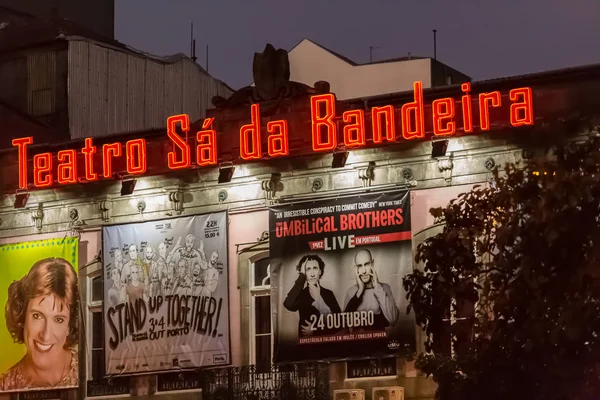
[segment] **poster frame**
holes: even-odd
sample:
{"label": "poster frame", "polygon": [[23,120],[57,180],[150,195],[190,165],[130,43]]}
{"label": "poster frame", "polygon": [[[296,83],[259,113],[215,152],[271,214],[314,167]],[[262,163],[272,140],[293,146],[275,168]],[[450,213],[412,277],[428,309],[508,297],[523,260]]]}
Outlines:
{"label": "poster frame", "polygon": [[[226,250],[227,278],[227,289],[226,293],[228,301],[227,324],[228,322],[228,339],[229,361],[226,363],[211,366],[148,371],[127,373],[109,374],[107,368],[106,361],[105,365],[103,378],[108,379],[118,377],[141,376],[162,374],[178,372],[191,371],[229,367],[233,365],[231,350],[231,323],[230,302],[231,298],[230,293],[230,277],[229,242],[229,224],[230,222],[229,209],[212,212],[195,213],[187,215],[168,216],[165,218],[153,218],[141,221],[119,222],[103,223],[100,227],[102,256],[101,261],[101,268],[103,279],[103,293],[102,318],[103,326],[106,327],[105,315],[106,311],[105,307],[104,278],[106,274],[104,260],[104,244],[105,240],[104,236],[105,228],[117,226],[131,225],[174,220],[187,217],[204,216],[214,214],[225,214]],[[103,344],[106,345],[106,337]],[[107,352],[105,346],[103,351]]]}
{"label": "poster frame", "polygon": [[[87,368],[82,361],[88,360],[81,355],[87,352],[86,327],[86,316],[84,308],[87,309],[87,299],[84,299],[82,291],[82,285],[88,283],[84,281],[87,275],[82,274],[82,271],[89,263],[80,258],[82,246],[81,231],[66,230],[63,229],[51,232],[36,232],[32,233],[7,236],[1,238],[0,247],[35,242],[56,240],[62,243],[70,238],[77,239],[77,244],[76,248],[77,254],[77,265],[71,264],[75,269],[77,286],[78,308],[78,331],[77,338],[78,386],[68,387],[46,387],[22,388],[18,390],[0,391],[0,399],[5,397],[10,398],[37,398],[42,399],[53,398],[57,395],[80,393],[84,379],[87,374]],[[82,368],[85,373],[82,375]]]}
{"label": "poster frame", "polygon": [[[414,254],[413,246],[414,234],[412,227],[413,214],[412,206],[414,185],[408,183],[402,184],[383,185],[383,187],[363,188],[354,188],[349,191],[343,190],[338,193],[322,193],[319,197],[317,193],[309,197],[300,196],[296,197],[292,195],[281,199],[267,206],[267,210],[270,218],[271,214],[275,208],[302,204],[306,207],[310,207],[320,202],[334,201],[344,199],[354,198],[359,200],[367,196],[378,196],[401,194],[406,195],[406,204],[410,217],[410,227],[409,225],[410,239],[405,240],[410,243],[410,254],[411,264],[414,264]],[[360,361],[382,359],[397,359],[403,357],[407,357],[417,351],[418,345],[418,333],[414,331],[412,342],[407,345],[412,349],[405,349],[394,354],[378,355],[377,357],[358,355],[352,355],[344,357],[338,357],[315,360],[306,359],[302,360],[283,360],[275,361],[275,353],[273,353],[272,364],[282,366],[288,366],[296,364],[328,363],[345,363],[351,361]],[[279,329],[278,315],[274,314],[271,316],[274,336]],[[413,329],[416,329],[414,313],[412,311],[408,314],[412,320]],[[269,238],[269,257],[273,257],[270,246],[271,240]],[[277,345],[277,337],[274,337],[274,351]],[[274,289],[272,286],[270,295],[274,298],[273,293]],[[270,225],[269,220],[269,233],[271,236]],[[401,313],[406,312],[399,307]],[[414,265],[410,266],[414,270]]]}

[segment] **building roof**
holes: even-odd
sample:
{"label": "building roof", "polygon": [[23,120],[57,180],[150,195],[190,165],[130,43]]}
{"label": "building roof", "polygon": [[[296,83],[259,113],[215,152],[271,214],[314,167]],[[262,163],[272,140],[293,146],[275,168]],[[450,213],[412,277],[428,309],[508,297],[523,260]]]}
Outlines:
{"label": "building roof", "polygon": [[68,135],[61,135],[51,127],[19,110],[13,107],[6,102],[0,100],[0,149],[12,148],[12,139],[16,137],[29,136],[34,136],[34,143],[45,143],[65,141],[68,140]]}
{"label": "building roof", "polygon": [[65,18],[57,17],[52,17],[44,20],[36,18],[10,18],[9,16],[3,17],[0,13],[0,52],[7,52],[52,42],[68,36],[80,36],[106,43],[117,47],[126,48],[126,46],[115,40],[101,35],[87,28],[80,26]]}
{"label": "building roof", "polygon": [[358,63],[312,40],[305,38],[291,48],[290,52],[299,45],[304,42],[308,42],[320,48],[336,57],[345,62],[353,66],[361,66],[366,65],[388,63],[408,61],[413,60],[430,58],[431,57],[411,56],[400,57],[375,61],[363,63]]}
{"label": "building roof", "polygon": [[[62,40],[83,40],[110,47],[114,49],[127,52],[165,64],[172,64],[188,58],[185,54],[179,53],[167,56],[159,56],[141,51],[109,37],[104,36],[62,17],[52,17],[43,20],[25,13],[18,12],[4,7],[0,7],[0,53],[9,52],[50,43]],[[200,71],[208,76],[212,76],[196,63]],[[214,78],[220,83],[233,91],[226,83]]]}
{"label": "building roof", "polygon": [[0,19],[28,19],[35,18],[35,16],[31,14],[13,9],[5,6],[0,5]]}
{"label": "building roof", "polygon": [[430,59],[430,57],[413,56],[411,55],[409,56],[399,57],[395,58],[379,60],[365,63],[359,65],[365,65],[380,64],[387,63],[400,62],[414,60],[426,59]]}

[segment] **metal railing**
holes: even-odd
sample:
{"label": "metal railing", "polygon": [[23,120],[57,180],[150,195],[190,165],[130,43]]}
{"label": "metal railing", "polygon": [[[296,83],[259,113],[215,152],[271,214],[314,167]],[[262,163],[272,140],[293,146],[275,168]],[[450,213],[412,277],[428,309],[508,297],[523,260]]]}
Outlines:
{"label": "metal railing", "polygon": [[299,364],[280,366],[272,365],[269,371],[260,371],[254,366],[231,367],[207,370],[202,372],[202,392],[203,400],[277,400],[281,399],[290,400],[329,400],[329,375],[328,364],[314,364]]}

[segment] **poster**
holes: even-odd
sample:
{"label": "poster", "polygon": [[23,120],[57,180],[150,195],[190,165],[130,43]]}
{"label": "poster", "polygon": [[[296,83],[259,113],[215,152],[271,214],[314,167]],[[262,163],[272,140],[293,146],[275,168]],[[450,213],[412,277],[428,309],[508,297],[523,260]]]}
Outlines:
{"label": "poster", "polygon": [[104,314],[106,375],[138,373],[225,365],[230,363],[230,339],[228,289],[227,235],[227,214],[223,212],[157,221],[103,227]]}
{"label": "poster", "polygon": [[0,360],[0,392],[12,392],[51,389],[75,388],[79,386],[78,361],[79,296],[77,272],[78,266],[78,239],[71,237],[14,243],[0,246],[0,346],[2,353]]}
{"label": "poster", "polygon": [[406,313],[406,295],[402,287],[402,278],[412,270],[411,229],[409,192],[402,192],[360,195],[329,200],[321,200],[277,206],[270,209],[271,298],[274,315],[275,344],[274,361],[278,363],[320,360],[329,361],[391,356],[414,350],[415,346],[414,318]]}

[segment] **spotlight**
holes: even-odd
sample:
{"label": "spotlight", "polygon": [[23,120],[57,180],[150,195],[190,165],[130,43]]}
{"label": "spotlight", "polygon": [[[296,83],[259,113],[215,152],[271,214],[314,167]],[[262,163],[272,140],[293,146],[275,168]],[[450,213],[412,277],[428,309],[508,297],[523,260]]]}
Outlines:
{"label": "spotlight", "polygon": [[445,156],[447,151],[449,140],[445,139],[443,140],[432,141],[432,152],[431,154],[432,158],[436,158]]}
{"label": "spotlight", "polygon": [[223,163],[219,165],[219,170],[218,183],[227,183],[231,181],[235,168],[232,164],[233,163]]}
{"label": "spotlight", "polygon": [[121,196],[129,195],[133,193],[134,189],[135,189],[136,181],[135,179],[128,179],[122,181],[121,194]]}
{"label": "spotlight", "polygon": [[27,192],[17,192],[16,195],[14,203],[14,207],[15,209],[24,208],[26,205],[28,201],[30,194]]}
{"label": "spotlight", "polygon": [[346,151],[339,151],[333,153],[332,168],[342,168],[345,166],[349,153]]}

